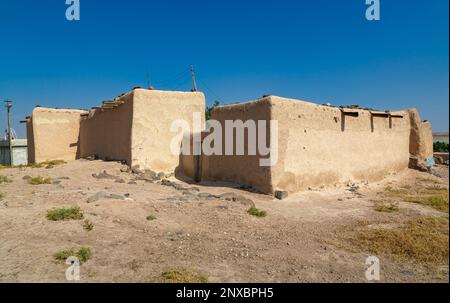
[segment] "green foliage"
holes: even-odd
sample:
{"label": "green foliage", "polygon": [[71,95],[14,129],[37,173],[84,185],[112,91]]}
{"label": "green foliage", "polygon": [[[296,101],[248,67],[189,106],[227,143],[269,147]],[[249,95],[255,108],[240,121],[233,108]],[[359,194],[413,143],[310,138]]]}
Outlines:
{"label": "green foliage", "polygon": [[259,217],[265,217],[267,216],[267,212],[265,211],[258,210],[256,207],[252,207],[248,209],[247,213],[254,216]]}
{"label": "green foliage", "polygon": [[449,143],[443,142],[438,141],[433,143],[434,152],[449,152]]}
{"label": "green foliage", "polygon": [[92,222],[86,219],[83,224],[83,228],[87,231],[91,231],[92,230],[94,226]]}
{"label": "green foliage", "polygon": [[83,213],[79,207],[72,207],[70,208],[64,208],[48,210],[47,213],[47,219],[51,221],[61,221],[74,220],[78,220],[83,219],[84,216]]}
{"label": "green foliage", "polygon": [[209,279],[205,276],[200,274],[183,271],[168,271],[162,273],[162,277],[166,280],[163,282],[174,283],[207,283]]}
{"label": "green foliage", "polygon": [[212,106],[211,107],[207,107],[206,110],[205,115],[206,121],[210,120],[211,118],[211,113],[214,108],[220,105],[220,102],[216,100],[217,101],[214,101]]}
{"label": "green foliage", "polygon": [[89,247],[81,247],[77,252],[73,249],[61,251],[55,254],[54,257],[57,261],[64,262],[70,257],[72,256],[77,257],[80,262],[80,264],[84,263],[89,260],[92,256],[92,253]]}
{"label": "green foliage", "polygon": [[28,180],[28,183],[32,185],[36,185],[51,184],[51,178],[38,176],[33,178],[32,178]]}

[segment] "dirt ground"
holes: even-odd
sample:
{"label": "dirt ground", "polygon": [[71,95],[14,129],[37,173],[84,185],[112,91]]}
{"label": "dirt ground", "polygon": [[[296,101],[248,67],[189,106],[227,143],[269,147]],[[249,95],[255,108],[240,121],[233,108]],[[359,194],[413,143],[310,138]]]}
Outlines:
{"label": "dirt ground", "polygon": [[[169,179],[188,188],[197,187],[202,194],[192,189],[193,194],[176,188],[142,180],[128,183],[136,177],[130,172],[121,172],[121,163],[79,160],[51,168],[17,168],[0,170],[0,175],[7,176],[13,182],[0,184],[0,192],[4,194],[0,201],[0,282],[66,282],[65,274],[66,264],[55,261],[54,254],[60,251],[85,246],[91,249],[93,257],[81,266],[81,282],[158,282],[165,271],[176,270],[194,272],[206,276],[209,282],[365,282],[366,260],[370,253],[341,246],[340,229],[362,220],[381,222],[411,219],[422,215],[448,217],[448,214],[420,204],[400,202],[398,212],[391,214],[374,211],[374,201],[385,186],[396,187],[430,181],[448,189],[448,167],[442,166],[436,168],[441,177],[408,169],[378,182],[363,182],[351,187],[346,184],[314,189],[293,195],[281,201],[268,196],[233,188],[228,184],[188,184],[173,178]],[[448,282],[448,264],[439,267],[439,273],[414,262],[399,262],[386,256],[379,256],[381,263],[381,282]],[[89,232],[83,228],[83,220],[51,221],[46,218],[47,210],[78,205],[84,213],[84,218],[92,222],[94,228]],[[260,218],[248,214],[249,200],[244,203],[224,200],[213,195],[235,192],[253,201],[258,209],[267,211],[267,216]],[[23,176],[50,176],[55,184],[29,185]],[[123,178],[124,184],[111,179],[94,178],[92,174],[105,171],[109,174]],[[101,197],[93,202],[92,196],[101,191],[118,195],[114,198]],[[152,215],[157,219],[147,220],[148,215]]]}

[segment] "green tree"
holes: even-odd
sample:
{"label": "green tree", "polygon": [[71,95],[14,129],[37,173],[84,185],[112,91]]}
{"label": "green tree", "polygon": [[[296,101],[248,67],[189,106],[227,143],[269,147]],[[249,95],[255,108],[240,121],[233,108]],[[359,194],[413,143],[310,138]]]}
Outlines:
{"label": "green tree", "polygon": [[434,151],[435,152],[449,152],[449,143],[438,141],[433,143]]}
{"label": "green tree", "polygon": [[216,100],[212,103],[214,104],[210,107],[206,107],[206,110],[205,115],[206,121],[210,120],[211,118],[211,113],[214,108],[220,105],[220,102]]}

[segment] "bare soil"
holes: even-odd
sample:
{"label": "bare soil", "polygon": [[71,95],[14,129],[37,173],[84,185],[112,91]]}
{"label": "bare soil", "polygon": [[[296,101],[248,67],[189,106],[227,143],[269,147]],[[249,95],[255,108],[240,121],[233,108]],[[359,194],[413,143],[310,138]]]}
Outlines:
{"label": "bare soil", "polygon": [[[200,192],[209,194],[237,193],[253,201],[258,209],[266,211],[268,216],[259,218],[248,214],[249,202],[229,201],[193,191],[190,195],[181,190],[154,182],[138,181],[134,184],[127,184],[136,177],[129,172],[121,172],[122,164],[111,162],[79,160],[49,168],[20,168],[0,170],[0,175],[7,176],[13,182],[0,184],[0,192],[4,194],[0,201],[0,282],[66,282],[65,273],[67,265],[56,261],[54,255],[61,251],[89,247],[93,257],[81,265],[81,282],[160,282],[162,272],[177,270],[197,273],[208,278],[208,282],[367,282],[365,277],[367,252],[348,248],[340,236],[341,230],[363,220],[383,224],[395,223],[423,216],[439,216],[448,218],[448,214],[420,204],[400,202],[398,211],[394,213],[377,212],[373,207],[385,187],[415,186],[432,183],[448,188],[448,167],[438,166],[439,177],[426,173],[410,170],[403,171],[378,182],[363,182],[351,187],[346,184],[314,189],[293,195],[281,201],[269,196],[244,191],[229,184],[216,183],[188,184],[176,179],[170,179],[187,188],[198,187]],[[441,265],[437,270],[412,262],[398,262],[387,256],[378,256],[381,261],[381,282],[448,282],[448,264]],[[84,220],[51,221],[46,218],[47,211],[54,208],[79,206],[84,214]],[[24,177],[50,177],[56,184],[30,185]],[[94,178],[91,174],[103,172],[123,178],[126,183],[118,183],[113,179]],[[102,191],[112,196],[104,196],[88,204],[87,200]],[[91,232],[82,227],[86,218],[94,225]]]}

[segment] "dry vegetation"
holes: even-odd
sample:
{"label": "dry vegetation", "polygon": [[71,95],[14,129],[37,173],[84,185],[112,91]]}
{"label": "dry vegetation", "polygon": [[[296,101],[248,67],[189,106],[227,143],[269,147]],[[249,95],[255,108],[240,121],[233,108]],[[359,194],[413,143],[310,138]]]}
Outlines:
{"label": "dry vegetation", "polygon": [[207,283],[209,279],[205,276],[200,274],[184,271],[168,271],[162,273],[163,282],[170,283]]}
{"label": "dry vegetation", "polygon": [[13,182],[10,178],[6,176],[0,175],[0,184],[7,183],[11,183]]}
{"label": "dry vegetation", "polygon": [[40,185],[51,184],[51,178],[47,177],[37,176],[38,177],[34,177],[27,180],[28,184],[33,185]]}
{"label": "dry vegetation", "polygon": [[448,213],[449,207],[448,188],[442,186],[436,183],[436,181],[429,179],[418,178],[414,187],[405,188],[405,186],[398,188],[394,188],[391,186],[387,186],[379,195],[384,198],[385,201],[393,203],[404,202],[416,203],[428,206],[440,211]]}
{"label": "dry vegetation", "polygon": [[267,212],[262,210],[260,210],[255,207],[252,207],[248,209],[247,213],[254,216],[259,217],[265,217],[267,216]]}
{"label": "dry vegetation", "polygon": [[61,251],[55,254],[54,257],[56,261],[60,262],[64,262],[68,259],[66,258],[73,257],[71,256],[77,257],[81,264],[85,263],[87,261],[92,257],[92,253],[90,248],[86,247],[82,247],[77,251],[74,249],[67,250]]}
{"label": "dry vegetation", "polygon": [[375,204],[374,209],[379,212],[385,212],[390,213],[399,211],[399,203],[397,202],[387,202],[375,201]]}
{"label": "dry vegetation", "polygon": [[448,238],[449,236],[449,222],[448,218],[422,216],[405,222],[398,227],[391,227],[375,226],[366,222],[361,222],[355,226],[355,232],[347,239],[352,248],[358,248],[371,254],[382,256],[388,256],[400,261],[407,261],[416,262],[425,265],[439,266],[448,264],[449,252]]}
{"label": "dry vegetation", "polygon": [[64,208],[48,210],[46,216],[48,220],[53,221],[59,221],[76,220],[80,220],[84,218],[84,217],[83,213],[79,207],[72,207],[70,208]]}
{"label": "dry vegetation", "polygon": [[66,164],[66,161],[62,160],[54,160],[50,161],[47,161],[39,163],[35,163],[26,165],[22,165],[8,166],[0,165],[0,170],[2,169],[21,168],[51,168],[55,166]]}

